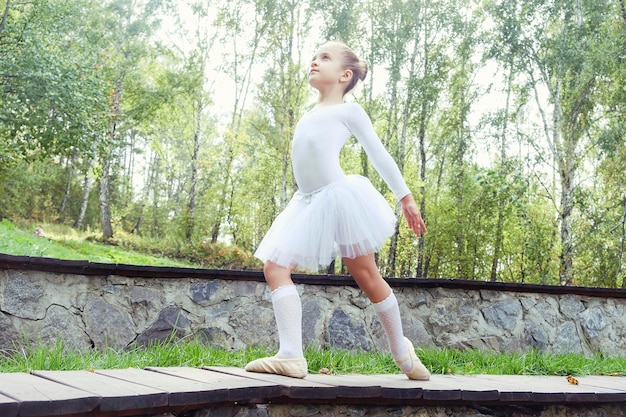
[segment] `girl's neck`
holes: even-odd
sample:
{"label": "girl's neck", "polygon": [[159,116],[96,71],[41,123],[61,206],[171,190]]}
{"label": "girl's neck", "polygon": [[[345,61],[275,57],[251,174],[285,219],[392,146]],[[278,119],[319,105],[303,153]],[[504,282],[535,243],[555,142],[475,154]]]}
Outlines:
{"label": "girl's neck", "polygon": [[318,104],[315,106],[319,107],[337,104],[343,103],[344,99],[343,90],[334,88],[328,91],[319,90]]}

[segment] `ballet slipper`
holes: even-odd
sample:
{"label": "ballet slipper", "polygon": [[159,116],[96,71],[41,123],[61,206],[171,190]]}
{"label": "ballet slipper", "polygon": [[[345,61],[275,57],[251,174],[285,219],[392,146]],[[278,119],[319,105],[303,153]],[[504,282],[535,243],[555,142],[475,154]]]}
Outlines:
{"label": "ballet slipper", "polygon": [[423,380],[425,381],[430,379],[430,373],[426,367],[422,363],[416,354],[412,342],[408,338],[404,337],[409,349],[409,352],[401,358],[394,361],[400,366],[401,364],[409,359],[411,360],[412,366],[410,370],[406,372],[404,372],[407,377],[412,380]]}
{"label": "ballet slipper", "polygon": [[302,358],[297,358],[283,359],[276,356],[271,357],[261,358],[248,363],[245,367],[245,370],[249,372],[268,373],[281,375],[296,378],[302,378],[306,377],[308,369],[306,359]]}

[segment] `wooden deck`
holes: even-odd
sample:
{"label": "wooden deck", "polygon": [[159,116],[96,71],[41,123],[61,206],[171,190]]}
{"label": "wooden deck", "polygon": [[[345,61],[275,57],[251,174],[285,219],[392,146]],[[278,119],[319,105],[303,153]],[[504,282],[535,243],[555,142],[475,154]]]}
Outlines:
{"label": "wooden deck", "polygon": [[564,377],[502,376],[486,375],[466,376],[450,375],[446,376],[436,375],[426,382],[409,381],[402,375],[334,375],[312,374],[302,380],[273,375],[249,373],[237,368],[217,367],[194,368],[181,367],[87,371],[34,371],[30,373],[12,373],[0,374],[0,417],[86,416],[116,416],[207,408],[236,403],[316,403],[333,404],[470,405],[477,404],[506,405],[593,404],[626,402],[626,377],[596,376],[578,377],[579,385],[572,384]]}

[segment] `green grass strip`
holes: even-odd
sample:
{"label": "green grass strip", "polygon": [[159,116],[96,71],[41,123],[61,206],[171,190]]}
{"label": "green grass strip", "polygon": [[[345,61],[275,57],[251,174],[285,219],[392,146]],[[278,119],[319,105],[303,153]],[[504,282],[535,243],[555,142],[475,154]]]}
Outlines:
{"label": "green grass strip", "polygon": [[5,219],[0,222],[0,253],[18,256],[25,256],[44,257],[67,260],[84,260],[103,263],[160,266],[183,267],[198,267],[190,263],[168,258],[145,254],[130,250],[126,248],[88,241],[89,234],[75,231],[65,225],[56,225],[45,223],[46,237],[39,237],[30,232],[24,231],[35,229],[29,225],[25,230],[21,230],[10,222]]}
{"label": "green grass strip", "polygon": [[[170,340],[145,347],[136,346],[122,350],[107,349],[100,351],[92,349],[78,350],[66,347],[61,340],[52,345],[18,346],[10,350],[0,351],[0,372],[27,372],[33,370],[79,370],[110,369],[180,366],[194,367],[209,366],[227,366],[242,367],[251,360],[274,353],[258,347],[232,351],[211,347],[199,341],[191,340]],[[435,374],[560,375],[605,375],[626,376],[626,357],[610,357],[603,355],[586,356],[578,354],[546,354],[534,350],[527,353],[500,353],[488,351],[428,348],[418,350],[418,354],[425,365]],[[311,374],[316,373],[325,368],[330,374],[388,374],[400,372],[389,354],[385,352],[370,352],[348,351],[334,348],[322,349],[308,347],[305,352]]]}

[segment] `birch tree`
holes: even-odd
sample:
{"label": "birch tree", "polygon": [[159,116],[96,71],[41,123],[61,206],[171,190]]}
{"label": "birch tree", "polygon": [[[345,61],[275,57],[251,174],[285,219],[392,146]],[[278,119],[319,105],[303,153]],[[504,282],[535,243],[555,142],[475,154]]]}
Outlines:
{"label": "birch tree", "polygon": [[[540,32],[531,35],[537,36],[535,43],[528,43],[524,51],[526,60],[533,85],[536,102],[540,114],[546,141],[559,179],[559,196],[558,203],[561,252],[559,256],[560,263],[559,280],[562,285],[572,285],[574,277],[573,261],[575,241],[572,226],[575,192],[578,187],[578,172],[584,157],[584,148],[588,123],[594,104],[593,96],[597,81],[597,76],[591,56],[594,52],[590,48],[592,40],[597,33],[600,4],[596,2],[580,1],[573,5],[568,2],[555,1],[548,4],[534,4],[532,17],[541,23],[533,27]],[[540,98],[541,86],[547,90],[551,103],[549,109]]]}

